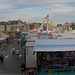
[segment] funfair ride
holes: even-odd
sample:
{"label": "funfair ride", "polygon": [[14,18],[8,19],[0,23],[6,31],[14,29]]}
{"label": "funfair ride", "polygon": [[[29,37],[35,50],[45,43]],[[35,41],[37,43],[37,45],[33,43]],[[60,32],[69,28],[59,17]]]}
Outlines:
{"label": "funfair ride", "polygon": [[[42,33],[43,34],[48,34],[57,33],[61,33],[61,31],[57,28],[58,27],[54,25],[52,21],[50,21],[50,19],[49,15],[47,15],[42,23],[39,28],[35,33],[38,34]],[[47,26],[47,30],[45,31],[44,32],[43,27],[45,23],[46,20]]]}

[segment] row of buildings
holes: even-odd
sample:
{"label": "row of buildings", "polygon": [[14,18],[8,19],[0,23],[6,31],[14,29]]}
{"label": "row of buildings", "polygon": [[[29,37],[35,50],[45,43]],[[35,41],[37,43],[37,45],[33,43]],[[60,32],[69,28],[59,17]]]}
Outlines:
{"label": "row of buildings", "polygon": [[[22,20],[18,19],[20,20],[16,20],[10,21],[10,20],[7,22],[0,22],[0,31],[6,31],[10,32],[13,31],[11,32],[22,31],[28,31],[32,29],[38,29],[42,23],[31,23],[27,24],[26,22],[22,22]],[[65,30],[69,31],[70,30],[74,30],[75,28],[75,23],[73,22],[69,23],[67,22],[62,25],[63,24],[57,24],[58,29],[62,32]],[[46,26],[46,23],[43,25]]]}
{"label": "row of buildings", "polygon": [[[57,24],[57,28],[63,33],[65,30],[68,31],[75,30],[75,23],[73,22],[69,23],[67,22],[63,24]],[[32,29],[38,29],[42,23],[31,23],[30,25],[29,23],[29,28]],[[45,26],[47,29],[46,25],[47,26],[46,22],[43,26],[43,30]]]}
{"label": "row of buildings", "polygon": [[10,21],[10,20],[7,22],[0,22],[0,31],[5,31],[12,32],[24,30],[27,31],[28,27],[27,23],[25,22],[20,21],[22,20],[16,20]]}
{"label": "row of buildings", "polygon": [[61,32],[65,30],[69,31],[74,30],[75,30],[75,23],[73,22],[69,23],[67,22],[62,25],[63,24],[57,24],[57,26],[61,31]]}

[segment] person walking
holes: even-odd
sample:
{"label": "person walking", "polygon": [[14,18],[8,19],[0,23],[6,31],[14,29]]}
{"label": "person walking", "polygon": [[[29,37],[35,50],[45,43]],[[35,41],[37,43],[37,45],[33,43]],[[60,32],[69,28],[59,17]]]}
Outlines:
{"label": "person walking", "polygon": [[16,50],[17,58],[19,58],[20,53],[19,49]]}
{"label": "person walking", "polygon": [[15,53],[15,48],[11,48],[10,51],[12,56],[12,52],[14,51]]}
{"label": "person walking", "polygon": [[14,59],[15,56],[15,51],[12,51],[12,55]]}
{"label": "person walking", "polygon": [[26,65],[22,62],[21,66],[22,74],[23,75],[25,75]]}
{"label": "person walking", "polygon": [[18,38],[17,43],[19,46],[19,40]]}
{"label": "person walking", "polygon": [[4,58],[2,54],[0,57],[1,64],[2,63],[3,65],[4,61]]}

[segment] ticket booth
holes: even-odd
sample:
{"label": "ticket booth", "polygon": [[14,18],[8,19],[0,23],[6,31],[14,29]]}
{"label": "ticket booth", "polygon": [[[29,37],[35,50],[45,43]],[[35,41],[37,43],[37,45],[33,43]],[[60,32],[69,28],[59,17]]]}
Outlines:
{"label": "ticket booth", "polygon": [[42,39],[40,40],[36,40],[34,50],[35,53],[36,51],[36,62],[37,66],[36,64],[37,71],[36,69],[37,72],[37,75],[75,75],[75,39],[48,39],[44,40],[46,39]]}

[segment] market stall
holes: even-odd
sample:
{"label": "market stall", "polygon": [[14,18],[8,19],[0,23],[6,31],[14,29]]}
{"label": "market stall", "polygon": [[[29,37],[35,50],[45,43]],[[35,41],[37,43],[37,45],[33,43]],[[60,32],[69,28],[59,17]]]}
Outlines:
{"label": "market stall", "polygon": [[[8,43],[9,41],[8,39],[10,38],[9,34],[6,33],[4,32],[0,32],[0,38],[1,40],[0,41],[3,41],[3,42]],[[3,38],[5,38],[3,39]],[[4,40],[4,39],[6,39]]]}
{"label": "market stall", "polygon": [[44,40],[46,39],[42,39],[40,40],[36,40],[34,50],[35,53],[36,51],[36,58],[37,56],[36,60],[37,66],[36,64],[37,68],[37,75],[43,75],[41,74],[48,75],[75,75],[75,39],[48,39]]}
{"label": "market stall", "polygon": [[0,49],[1,51],[2,47],[3,49],[6,44],[6,38],[2,37],[0,37]]}

